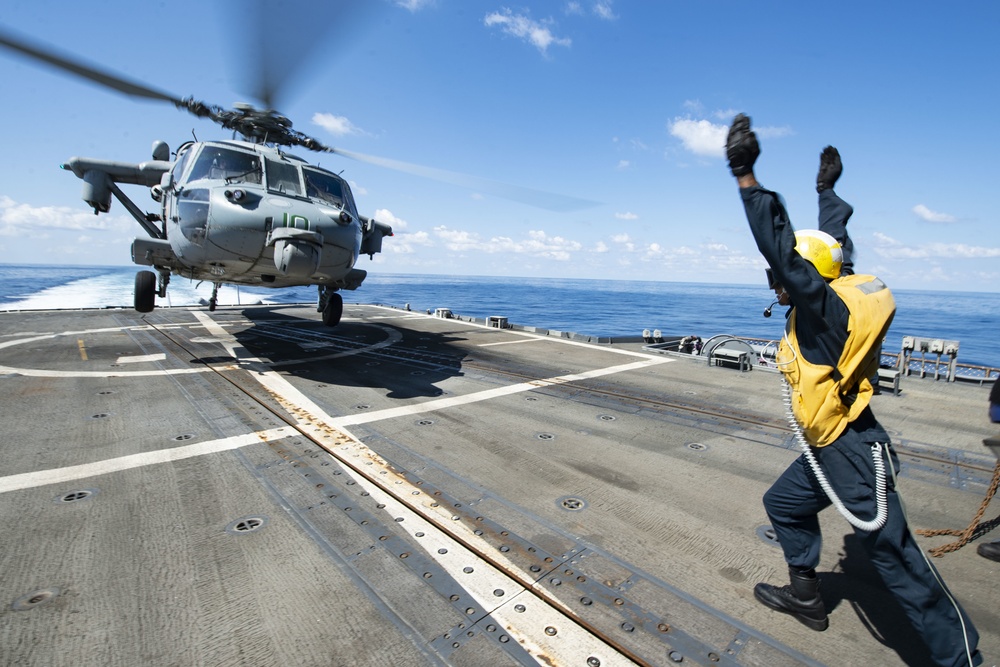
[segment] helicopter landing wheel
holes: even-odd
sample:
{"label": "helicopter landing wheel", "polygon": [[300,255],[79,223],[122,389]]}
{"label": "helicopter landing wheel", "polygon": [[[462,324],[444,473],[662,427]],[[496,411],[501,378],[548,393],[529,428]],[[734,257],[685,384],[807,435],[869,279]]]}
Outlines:
{"label": "helicopter landing wheel", "polygon": [[213,288],[212,295],[209,301],[209,309],[212,313],[216,310],[219,285],[218,283],[214,283]]}
{"label": "helicopter landing wheel", "polygon": [[334,327],[338,325],[341,319],[343,312],[343,300],[341,295],[337,292],[330,292],[327,296],[327,302],[322,311],[322,320],[325,325],[330,327]]}
{"label": "helicopter landing wheel", "polygon": [[157,288],[157,279],[156,274],[151,271],[138,271],[135,277],[134,304],[135,310],[141,313],[153,312],[155,305],[155,299]]}

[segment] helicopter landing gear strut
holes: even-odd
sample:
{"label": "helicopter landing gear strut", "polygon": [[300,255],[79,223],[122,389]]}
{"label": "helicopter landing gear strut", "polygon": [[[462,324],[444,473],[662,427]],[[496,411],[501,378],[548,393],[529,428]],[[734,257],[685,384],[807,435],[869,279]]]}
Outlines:
{"label": "helicopter landing gear strut", "polygon": [[324,286],[319,286],[319,300],[318,309],[322,314],[322,320],[324,324],[330,327],[334,327],[338,325],[341,319],[343,312],[343,300],[341,295],[334,289]]}
{"label": "helicopter landing gear strut", "polygon": [[216,310],[217,302],[217,298],[219,286],[219,283],[213,283],[213,289],[212,294],[209,301],[209,311],[213,312]]}

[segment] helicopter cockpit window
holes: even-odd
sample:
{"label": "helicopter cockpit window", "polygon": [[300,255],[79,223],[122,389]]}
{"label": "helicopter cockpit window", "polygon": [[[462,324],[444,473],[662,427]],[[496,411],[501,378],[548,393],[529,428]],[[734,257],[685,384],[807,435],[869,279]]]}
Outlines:
{"label": "helicopter cockpit window", "polygon": [[308,197],[343,208],[344,204],[344,197],[343,188],[340,180],[331,174],[311,169],[303,169],[306,185],[306,193]]}
{"label": "helicopter cockpit window", "polygon": [[175,183],[179,182],[192,155],[192,151],[188,150],[180,151],[178,151],[178,156],[172,169],[173,180]]}
{"label": "helicopter cockpit window", "polygon": [[184,236],[194,244],[203,245],[207,235],[207,227],[210,195],[208,189],[202,188],[191,188],[182,191],[177,206],[177,221]]}
{"label": "helicopter cockpit window", "polygon": [[202,151],[192,169],[191,176],[188,180],[209,179],[225,180],[229,183],[261,183],[261,172],[259,159],[257,155],[215,146],[206,146]]}
{"label": "helicopter cockpit window", "polygon": [[301,196],[303,193],[298,166],[270,159],[266,159],[267,181],[267,186],[269,190],[275,191],[291,195]]}

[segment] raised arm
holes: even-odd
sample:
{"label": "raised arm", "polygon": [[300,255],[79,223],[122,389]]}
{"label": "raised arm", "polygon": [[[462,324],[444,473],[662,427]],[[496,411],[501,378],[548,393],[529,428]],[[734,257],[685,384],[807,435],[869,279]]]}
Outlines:
{"label": "raised arm", "polygon": [[843,255],[842,275],[853,275],[853,243],[847,231],[847,223],[853,213],[853,208],[835,193],[834,186],[842,173],[842,161],[838,150],[832,146],[828,146],[821,152],[816,188],[819,195],[819,208],[818,229],[831,235],[841,244]]}

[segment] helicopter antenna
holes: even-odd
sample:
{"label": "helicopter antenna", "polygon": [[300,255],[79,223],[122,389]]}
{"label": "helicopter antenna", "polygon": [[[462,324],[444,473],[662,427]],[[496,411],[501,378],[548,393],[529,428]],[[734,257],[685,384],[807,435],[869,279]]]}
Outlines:
{"label": "helicopter antenna", "polygon": [[197,139],[196,133],[194,128],[192,128],[192,135],[194,139],[195,142],[198,142],[198,137]]}

